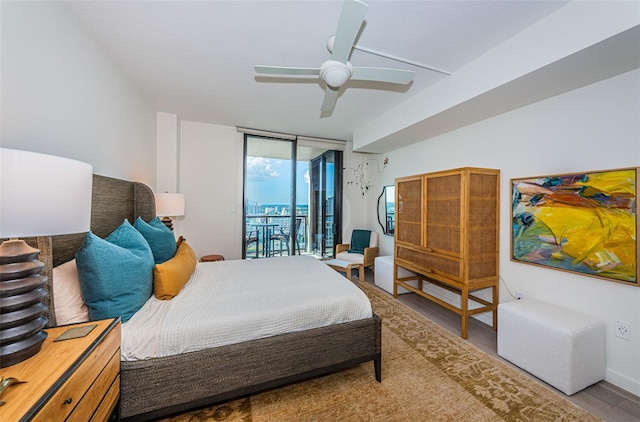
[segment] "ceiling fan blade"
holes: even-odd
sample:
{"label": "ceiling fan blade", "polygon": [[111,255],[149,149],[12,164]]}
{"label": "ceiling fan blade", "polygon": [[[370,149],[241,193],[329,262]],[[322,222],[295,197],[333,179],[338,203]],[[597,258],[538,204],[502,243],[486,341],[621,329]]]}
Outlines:
{"label": "ceiling fan blade", "polygon": [[327,85],[325,91],[325,95],[321,110],[322,113],[328,113],[332,112],[336,104],[338,96],[339,89],[335,88],[335,89]]}
{"label": "ceiling fan blade", "polygon": [[357,35],[363,22],[368,10],[368,6],[360,1],[354,0],[345,0],[337,27],[331,59],[345,63],[348,61],[349,57]]}
{"label": "ceiling fan blade", "polygon": [[303,68],[285,67],[269,66],[255,65],[255,71],[260,74],[279,75],[312,75],[317,76],[320,72],[320,68]]}
{"label": "ceiling fan blade", "polygon": [[381,82],[400,84],[408,84],[413,78],[416,72],[407,70],[380,68],[354,67],[351,80],[357,80]]}

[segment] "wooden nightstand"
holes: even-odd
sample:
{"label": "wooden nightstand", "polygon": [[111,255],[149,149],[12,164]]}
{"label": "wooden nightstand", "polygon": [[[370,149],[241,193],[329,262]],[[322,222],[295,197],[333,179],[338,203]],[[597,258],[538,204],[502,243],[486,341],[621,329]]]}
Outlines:
{"label": "wooden nightstand", "polygon": [[[38,354],[20,363],[0,369],[0,377],[14,377],[27,383],[13,385],[6,390],[0,399],[7,403],[0,408],[0,419],[8,421],[45,420],[58,421],[106,421],[113,412],[119,400],[120,382],[120,319],[109,319],[47,329],[48,336]],[[97,325],[90,333],[83,337],[60,341],[53,341],[69,329],[92,325]]]}

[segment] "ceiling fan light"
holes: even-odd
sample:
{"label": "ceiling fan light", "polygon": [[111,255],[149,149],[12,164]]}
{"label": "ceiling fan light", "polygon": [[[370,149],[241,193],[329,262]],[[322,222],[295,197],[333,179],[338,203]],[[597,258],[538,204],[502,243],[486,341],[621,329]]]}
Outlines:
{"label": "ceiling fan light", "polygon": [[335,88],[341,87],[350,77],[350,73],[345,69],[334,68],[326,72],[324,79],[327,84]]}
{"label": "ceiling fan light", "polygon": [[330,86],[334,88],[339,88],[352,76],[353,69],[350,63],[345,64],[341,62],[331,60],[327,60],[321,67],[320,72],[320,77]]}

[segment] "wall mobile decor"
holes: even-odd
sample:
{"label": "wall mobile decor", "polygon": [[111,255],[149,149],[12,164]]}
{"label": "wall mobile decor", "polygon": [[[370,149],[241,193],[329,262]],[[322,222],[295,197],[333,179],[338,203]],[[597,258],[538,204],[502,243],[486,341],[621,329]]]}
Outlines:
{"label": "wall mobile decor", "polygon": [[512,221],[511,260],[563,270],[638,286],[637,195],[639,168],[620,169],[511,179],[512,195]]}
{"label": "wall mobile decor", "polygon": [[343,172],[351,172],[352,177],[346,179],[346,186],[354,185],[359,187],[363,198],[368,191],[368,190],[374,186],[373,184],[368,181],[366,173],[370,161],[375,161],[378,165],[378,174],[382,173],[387,166],[389,162],[389,158],[385,157],[383,161],[383,165],[381,169],[380,164],[377,159],[368,159],[364,160],[358,164],[356,168],[347,167],[343,168]]}

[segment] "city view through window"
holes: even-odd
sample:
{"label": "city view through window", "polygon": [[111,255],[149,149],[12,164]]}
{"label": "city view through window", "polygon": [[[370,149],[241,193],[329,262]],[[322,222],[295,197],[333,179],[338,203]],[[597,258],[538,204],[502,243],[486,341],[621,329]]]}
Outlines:
{"label": "city view through window", "polygon": [[295,214],[297,219],[294,225],[293,234],[291,228],[291,196],[292,168],[290,160],[260,157],[247,157],[246,192],[246,257],[251,258],[289,254],[292,234],[298,254],[308,252],[310,182],[308,161],[297,161],[296,172],[296,195]]}
{"label": "city view through window", "polygon": [[263,258],[281,255],[312,254],[324,257],[333,256],[333,246],[334,234],[339,229],[334,218],[336,204],[335,197],[335,185],[340,183],[341,172],[336,174],[336,156],[339,161],[337,168],[342,168],[340,152],[325,149],[308,145],[298,145],[295,141],[249,135],[245,135],[245,146],[244,211],[245,221],[244,258]]}

